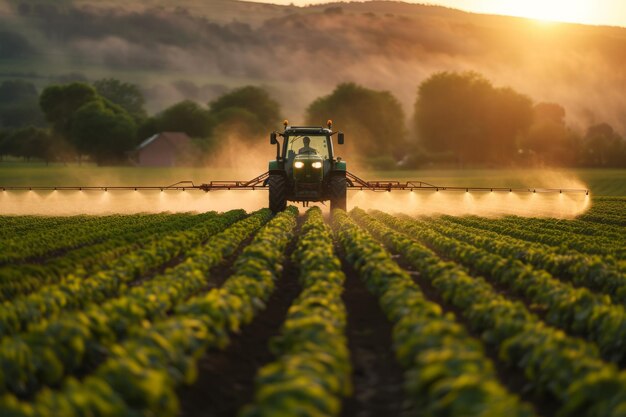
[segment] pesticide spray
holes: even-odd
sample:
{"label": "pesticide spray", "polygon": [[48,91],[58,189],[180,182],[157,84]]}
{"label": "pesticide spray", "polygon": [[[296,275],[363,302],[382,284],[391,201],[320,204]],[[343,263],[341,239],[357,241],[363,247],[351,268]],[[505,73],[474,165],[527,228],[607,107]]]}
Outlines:
{"label": "pesticide spray", "polygon": [[[134,190],[101,189],[97,190],[46,190],[0,191],[0,215],[70,215],[85,214],[98,215],[118,213],[125,214],[135,213],[223,211],[240,208],[250,212],[268,206],[268,193],[266,187],[260,187],[253,190],[244,191],[236,189],[205,192],[197,189],[173,190],[164,189]],[[489,217],[508,215],[535,217],[573,218],[587,211],[591,205],[591,197],[586,193],[547,193],[495,191],[486,190],[478,191],[447,191],[432,189],[396,190],[392,192],[364,190],[348,190],[348,209],[355,207],[380,210],[390,213],[405,213],[413,216],[442,214],[457,215],[475,215]],[[522,181],[546,187],[560,183],[564,188],[587,190],[586,185],[572,175],[561,172],[542,170],[527,175]],[[329,211],[329,206],[319,203],[312,204],[321,207],[323,211]]]}

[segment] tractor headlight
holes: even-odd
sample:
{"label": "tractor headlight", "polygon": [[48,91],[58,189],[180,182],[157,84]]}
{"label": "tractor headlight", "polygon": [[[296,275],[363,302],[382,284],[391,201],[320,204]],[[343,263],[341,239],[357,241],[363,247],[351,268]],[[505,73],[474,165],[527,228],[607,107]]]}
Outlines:
{"label": "tractor headlight", "polygon": [[317,161],[312,163],[312,167],[318,169],[322,167],[322,162]]}
{"label": "tractor headlight", "polygon": [[300,161],[296,161],[294,164],[294,167],[297,169],[303,168],[304,167],[304,163]]}

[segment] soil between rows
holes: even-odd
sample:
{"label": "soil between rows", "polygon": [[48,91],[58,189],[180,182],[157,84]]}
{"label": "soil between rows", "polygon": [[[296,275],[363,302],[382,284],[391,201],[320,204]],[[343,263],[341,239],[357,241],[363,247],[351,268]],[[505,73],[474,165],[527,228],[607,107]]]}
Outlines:
{"label": "soil between rows", "polygon": [[[264,311],[259,312],[250,324],[242,328],[239,334],[231,335],[230,343],[224,351],[210,350],[198,361],[198,378],[194,384],[180,389],[178,395],[181,405],[180,417],[234,417],[243,406],[252,402],[254,391],[254,378],[260,368],[275,359],[269,348],[270,339],[279,334],[281,326],[285,321],[288,310],[301,291],[298,281],[298,270],[290,258],[295,248],[303,217],[300,217],[295,236],[286,249],[282,273]],[[218,281],[224,281],[227,277],[230,265],[218,273]]]}
{"label": "soil between rows", "polygon": [[404,415],[407,402],[405,396],[403,371],[397,362],[392,347],[392,325],[387,319],[381,309],[375,296],[370,293],[349,263],[341,256],[342,268],[346,278],[344,292],[342,296],[347,312],[347,325],[346,332],[353,370],[352,380],[353,384],[353,395],[343,400],[341,417],[378,417],[382,416],[395,417]]}

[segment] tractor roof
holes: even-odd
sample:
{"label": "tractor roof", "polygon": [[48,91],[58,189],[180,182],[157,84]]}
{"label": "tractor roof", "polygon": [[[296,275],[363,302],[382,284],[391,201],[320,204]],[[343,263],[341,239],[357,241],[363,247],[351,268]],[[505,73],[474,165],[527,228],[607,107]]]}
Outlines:
{"label": "tractor roof", "polygon": [[314,134],[321,135],[319,134],[326,135],[333,132],[329,129],[317,126],[289,126],[285,129],[285,133],[290,134],[305,134],[316,135]]}

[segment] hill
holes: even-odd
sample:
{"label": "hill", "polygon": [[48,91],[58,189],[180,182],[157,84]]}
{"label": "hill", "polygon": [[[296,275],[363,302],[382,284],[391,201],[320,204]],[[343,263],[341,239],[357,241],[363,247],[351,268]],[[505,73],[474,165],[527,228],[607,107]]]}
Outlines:
{"label": "hill", "polygon": [[585,127],[592,123],[606,121],[625,134],[626,82],[626,29],[569,24],[551,24],[520,18],[474,14],[441,7],[394,2],[338,3],[306,7],[282,6],[228,0],[167,2],[160,0],[129,3],[118,0],[32,1],[2,0],[0,9],[0,79],[21,78],[34,81],[40,88],[50,82],[111,76],[140,84],[146,94],[150,109],[154,111],[183,98],[206,101],[233,87],[250,83],[265,85],[282,102],[285,115],[297,120],[310,100],[330,91],[338,82],[353,81],[375,88],[390,90],[398,96],[410,115],[418,84],[435,71],[450,70],[472,70],[482,73],[499,85],[509,85],[539,101],[556,101],[566,106],[570,124]]}

